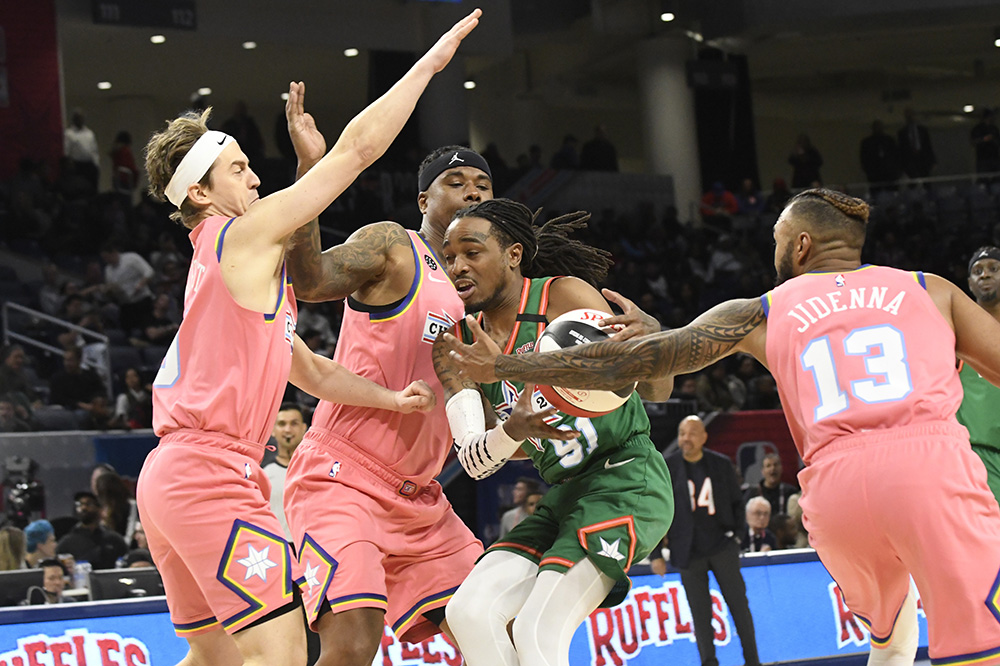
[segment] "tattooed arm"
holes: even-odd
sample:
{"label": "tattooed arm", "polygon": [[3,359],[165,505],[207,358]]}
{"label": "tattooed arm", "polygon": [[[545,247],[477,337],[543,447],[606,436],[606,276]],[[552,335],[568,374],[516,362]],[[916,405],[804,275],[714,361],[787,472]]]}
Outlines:
{"label": "tattooed arm", "polygon": [[312,220],[295,237],[295,244],[287,258],[289,272],[297,297],[306,301],[317,302],[344,298],[366,284],[378,278],[384,272],[394,247],[410,248],[410,239],[403,227],[393,222],[380,222],[367,225],[356,231],[342,244],[321,252],[320,234],[317,220]]}
{"label": "tattooed arm", "polygon": [[708,311],[683,328],[621,342],[609,341],[579,346],[569,350],[513,356],[495,354],[482,339],[486,336],[474,321],[467,320],[477,339],[474,345],[464,345],[452,336],[447,337],[451,358],[464,375],[483,382],[505,379],[576,388],[611,390],[618,388],[626,381],[645,381],[699,370],[728,355],[741,351],[750,353],[766,366],[765,347],[766,319],[759,299],[740,299],[725,302]]}
{"label": "tattooed arm", "polygon": [[[443,387],[445,402],[464,389],[475,390],[481,394],[484,412],[487,420],[487,427],[492,427],[495,423],[496,419],[491,406],[481,392],[479,384],[468,378],[461,375],[455,364],[448,354],[448,347],[443,335],[439,335],[432,347],[432,360],[436,374]],[[460,334],[457,325],[450,329],[450,335]]]}

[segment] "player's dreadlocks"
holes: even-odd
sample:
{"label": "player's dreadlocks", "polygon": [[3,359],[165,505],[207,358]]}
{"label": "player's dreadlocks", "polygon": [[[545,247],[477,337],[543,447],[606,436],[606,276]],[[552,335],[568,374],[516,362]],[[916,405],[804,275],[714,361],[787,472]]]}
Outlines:
{"label": "player's dreadlocks", "polygon": [[800,216],[819,230],[845,233],[859,248],[863,245],[869,216],[869,206],[865,201],[836,191],[823,188],[804,190],[787,202],[786,208],[794,207],[794,213],[796,217]]}
{"label": "player's dreadlocks", "polygon": [[585,244],[578,240],[569,237],[570,233],[586,226],[591,214],[582,210],[551,219],[540,227],[533,224],[536,216],[523,204],[505,198],[499,198],[478,203],[457,212],[454,218],[475,217],[491,221],[491,230],[503,249],[517,242],[522,245],[521,274],[528,278],[558,275],[567,275],[577,277],[597,287],[601,284],[613,262],[609,252]]}

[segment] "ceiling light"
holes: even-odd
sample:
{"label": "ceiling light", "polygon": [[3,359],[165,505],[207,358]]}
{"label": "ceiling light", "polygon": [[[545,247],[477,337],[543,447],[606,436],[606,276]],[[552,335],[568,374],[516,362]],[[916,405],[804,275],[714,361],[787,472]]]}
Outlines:
{"label": "ceiling light", "polygon": [[242,47],[247,50],[251,50],[256,48],[257,47],[257,43],[253,41],[247,41],[243,42]]}
{"label": "ceiling light", "polygon": [[966,104],[968,105],[963,106],[963,111],[966,113],[972,113],[974,110],[974,106],[970,104]]}
{"label": "ceiling light", "polygon": [[164,35],[152,35],[150,38],[151,43],[156,44],[160,44],[165,43],[166,39]]}
{"label": "ceiling light", "polygon": [[208,87],[203,87],[198,89],[198,94],[202,96],[206,96],[212,94],[212,89]]}
{"label": "ceiling light", "polygon": [[994,42],[994,46],[1000,48],[1000,38],[996,38]]}
{"label": "ceiling light", "polygon": [[280,96],[281,99],[287,101],[289,97],[289,93],[287,92],[283,92]]}
{"label": "ceiling light", "polygon": [[669,22],[674,21],[676,17],[674,13],[670,12],[665,12],[660,15],[660,20],[663,22]]}
{"label": "ceiling light", "polygon": [[358,49],[354,48],[349,48],[344,50],[344,56],[349,57],[356,57],[359,53]]}
{"label": "ceiling light", "polygon": [[102,90],[106,90],[111,88],[112,86],[111,82],[105,81],[100,81],[102,82],[98,82],[97,87]]}
{"label": "ceiling light", "polygon": [[466,80],[463,84],[463,87],[467,90],[471,90],[476,88],[476,84],[474,80],[468,79],[470,80]]}

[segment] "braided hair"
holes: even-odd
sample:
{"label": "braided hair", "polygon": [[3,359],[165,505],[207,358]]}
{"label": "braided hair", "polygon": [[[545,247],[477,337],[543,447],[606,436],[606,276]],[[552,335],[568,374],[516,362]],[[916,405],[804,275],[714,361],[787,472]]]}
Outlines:
{"label": "braided hair", "polygon": [[816,229],[825,232],[831,232],[843,238],[859,249],[864,243],[870,209],[866,201],[836,191],[823,188],[816,188],[803,191],[791,198],[786,205],[786,209],[794,206],[795,217],[801,217]]}
{"label": "braided hair", "polygon": [[500,198],[480,202],[455,213],[455,219],[474,217],[488,220],[491,224],[491,232],[504,250],[517,242],[522,245],[521,275],[530,278],[559,275],[569,275],[582,279],[596,288],[604,279],[613,263],[610,252],[596,248],[569,237],[570,233],[586,226],[591,213],[583,211],[573,212],[553,219],[540,226],[534,224],[537,215],[521,203],[509,199]]}

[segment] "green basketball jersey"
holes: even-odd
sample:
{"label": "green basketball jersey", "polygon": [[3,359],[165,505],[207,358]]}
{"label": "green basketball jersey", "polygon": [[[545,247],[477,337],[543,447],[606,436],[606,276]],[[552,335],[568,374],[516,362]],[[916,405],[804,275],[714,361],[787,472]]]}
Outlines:
{"label": "green basketball jersey", "polygon": [[957,413],[958,420],[969,430],[971,444],[1000,449],[1000,389],[979,375],[970,365],[963,363],[959,373],[965,396]]}
{"label": "green basketball jersey", "polygon": [[[545,482],[552,485],[579,474],[595,462],[605,460],[612,452],[625,446],[636,435],[649,435],[650,424],[640,397],[634,392],[627,402],[613,412],[599,417],[585,418],[556,413],[549,423],[557,427],[565,425],[581,433],[579,438],[566,441],[555,441],[531,438],[522,444],[522,448],[531,459]],[[504,351],[505,354],[534,353],[535,342],[547,324],[546,313],[549,288],[554,278],[525,278],[517,321]],[[523,388],[523,383],[503,380],[480,386],[502,422],[508,418]],[[538,411],[552,406],[537,389],[532,397],[534,409]],[[473,336],[462,321],[462,335],[468,343]]]}

